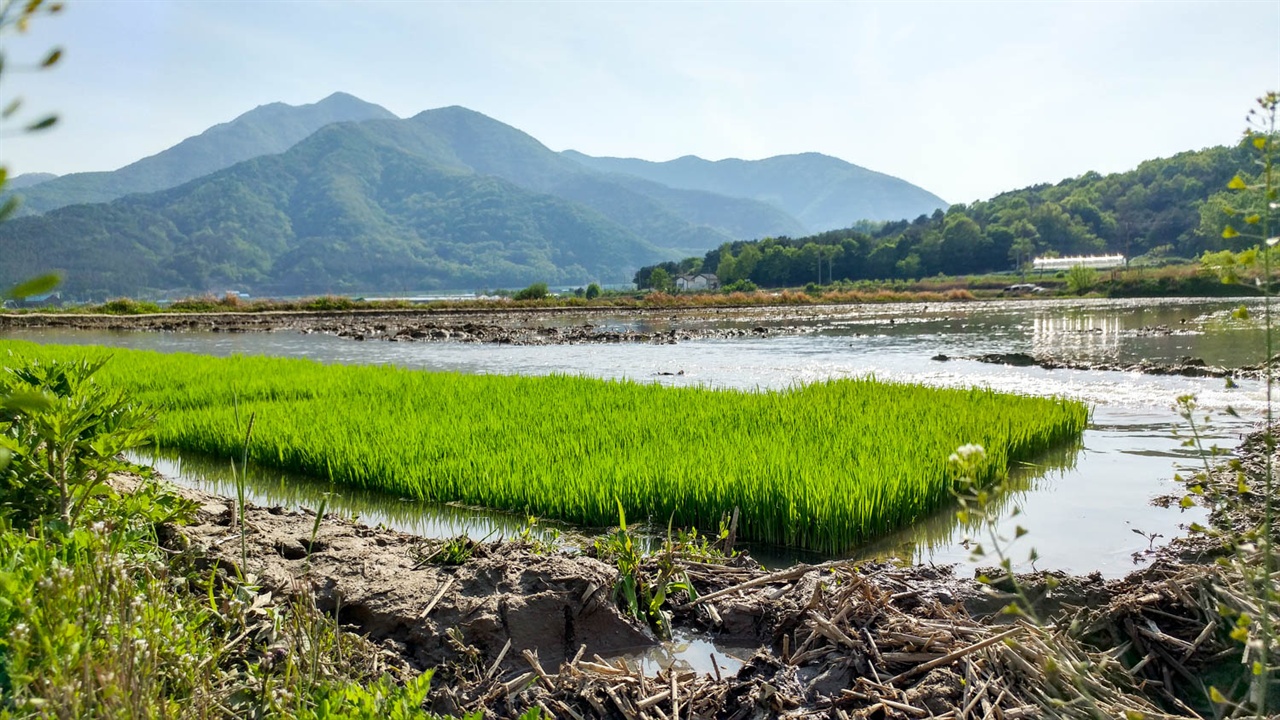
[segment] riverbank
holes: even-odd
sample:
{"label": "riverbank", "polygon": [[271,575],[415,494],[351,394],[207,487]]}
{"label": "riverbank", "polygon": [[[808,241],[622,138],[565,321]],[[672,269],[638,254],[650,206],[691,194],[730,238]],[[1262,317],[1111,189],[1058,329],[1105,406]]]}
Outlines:
{"label": "riverbank", "polygon": [[[738,671],[694,672],[678,665],[648,675],[621,657],[659,642],[650,628],[619,610],[614,592],[619,571],[597,552],[552,547],[540,542],[473,543],[442,561],[448,541],[431,541],[306,512],[248,506],[239,517],[228,499],[183,489],[201,508],[191,524],[164,532],[165,545],[206,558],[229,574],[240,564],[275,598],[309,593],[321,611],[335,615],[344,630],[370,639],[384,656],[411,673],[436,668],[429,705],[438,712],[478,711],[509,718],[534,707],[553,717],[945,717],[949,718],[1083,716],[1197,717],[1207,709],[1208,684],[1237,671],[1242,644],[1229,637],[1232,613],[1258,606],[1234,568],[1222,536],[1199,533],[1161,548],[1153,565],[1118,581],[1047,574],[1020,577],[1022,600],[1005,579],[986,584],[956,576],[945,568],[836,561],[767,572],[746,557],[726,559],[680,547],[644,559],[638,572],[649,583],[674,570],[688,578],[697,596],[674,590],[668,600],[673,629],[704,635],[748,658]],[[1253,496],[1232,506],[1213,493],[1215,527],[1225,534],[1258,526],[1265,445],[1256,435],[1240,449]],[[1223,466],[1202,487],[1237,484],[1234,467]],[[1082,691],[1094,705],[1079,706]],[[1002,612],[1011,603],[1023,612]]]}
{"label": "riverbank", "polygon": [[[328,335],[355,341],[377,340],[401,343],[454,343],[534,346],[592,344],[669,344],[702,339],[748,339],[804,335],[829,329],[833,321],[845,322],[856,317],[877,318],[886,325],[917,322],[926,317],[945,321],[948,315],[961,319],[981,308],[998,308],[1009,305],[1033,308],[1052,306],[1053,298],[999,298],[1005,304],[948,299],[888,301],[856,310],[858,304],[823,302],[796,304],[785,302],[737,305],[579,306],[552,307],[495,303],[481,308],[413,307],[201,312],[164,312],[133,314],[50,312],[0,313],[0,332],[38,329],[232,334],[278,332]],[[1172,338],[1202,334],[1203,329],[1198,319],[1182,317],[1175,325],[1157,324],[1125,331],[1135,337]],[[1086,335],[1103,335],[1101,327],[1076,331],[1086,341]],[[1094,298],[1083,303],[1124,302]]]}

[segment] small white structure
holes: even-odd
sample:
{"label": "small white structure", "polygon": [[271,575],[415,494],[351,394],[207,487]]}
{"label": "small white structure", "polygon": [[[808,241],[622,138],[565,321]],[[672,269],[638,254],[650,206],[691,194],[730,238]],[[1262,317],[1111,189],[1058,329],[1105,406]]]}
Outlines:
{"label": "small white structure", "polygon": [[676,278],[676,288],[680,291],[711,290],[717,290],[721,286],[717,276],[712,273],[702,273],[695,275],[681,275]]}
{"label": "small white structure", "polygon": [[1124,266],[1126,262],[1124,255],[1117,254],[1113,255],[1078,256],[1070,257],[1041,257],[1033,260],[1033,267],[1037,270],[1065,270],[1078,266],[1096,269],[1107,269]]}

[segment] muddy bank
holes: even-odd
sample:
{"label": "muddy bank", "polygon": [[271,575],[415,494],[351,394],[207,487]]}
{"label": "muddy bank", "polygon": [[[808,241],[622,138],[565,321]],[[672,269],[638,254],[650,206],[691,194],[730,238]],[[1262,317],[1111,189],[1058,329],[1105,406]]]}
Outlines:
{"label": "muddy bank", "polygon": [[[931,359],[943,362],[955,359],[963,359],[992,364],[999,364],[1020,367],[1038,367],[1050,370],[1058,369],[1096,371],[1132,372],[1154,375],[1172,375],[1190,377],[1261,379],[1266,375],[1266,364],[1233,368],[1209,365],[1201,358],[1183,357],[1172,363],[1164,363],[1146,360],[1141,360],[1135,363],[1121,363],[1101,361],[1079,361],[1043,356],[1038,356],[1020,352],[1002,353],[992,353],[974,356],[952,357],[945,355],[936,355]],[[1280,361],[1280,357],[1272,358],[1272,368]]]}
{"label": "muddy bank", "polygon": [[757,337],[784,334],[799,334],[803,330],[795,326],[766,327],[759,325],[746,329],[685,326],[661,331],[633,330],[587,323],[564,326],[511,327],[489,323],[445,323],[433,321],[405,321],[395,324],[332,323],[321,325],[303,332],[321,332],[359,341],[380,340],[395,342],[438,342],[443,341],[527,345],[608,343],[638,343],[671,344],[694,339]]}
{"label": "muddy bank", "polygon": [[565,309],[466,311],[434,310],[356,311],[294,311],[247,313],[178,313],[137,315],[43,314],[0,314],[0,330],[18,328],[55,328],[163,332],[219,332],[232,333],[290,331],[306,334],[323,333],[358,341],[377,340],[396,342],[452,342],[527,345],[608,343],[647,343],[670,344],[693,339],[757,337],[811,333],[815,328],[786,323],[768,313],[746,312],[739,321],[724,327],[722,310],[618,309]]}
{"label": "muddy bank", "polygon": [[[463,641],[492,662],[509,641],[517,659],[528,648],[555,665],[573,655],[583,643],[592,654],[614,655],[651,645],[655,639],[620,614],[610,599],[615,570],[594,558],[554,554],[536,555],[518,543],[473,544],[463,564],[448,564],[432,557],[443,543],[382,529],[375,529],[329,516],[316,526],[315,513],[249,506],[244,515],[248,568],[270,592],[287,595],[296,591],[299,583],[315,592],[317,605],[421,670],[455,662],[459,653],[446,631],[461,628]],[[180,543],[215,561],[229,566],[241,564],[240,527],[232,500],[182,488],[181,493],[202,503],[196,522],[174,530]]]}

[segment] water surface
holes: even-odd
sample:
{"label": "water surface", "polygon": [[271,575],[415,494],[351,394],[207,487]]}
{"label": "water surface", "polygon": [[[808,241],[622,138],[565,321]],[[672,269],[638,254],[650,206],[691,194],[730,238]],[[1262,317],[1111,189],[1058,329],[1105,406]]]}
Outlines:
{"label": "water surface", "polygon": [[[1260,417],[1265,407],[1262,383],[1246,380],[1230,391],[1220,379],[1151,376],[1132,373],[1006,367],[959,359],[942,362],[930,359],[940,353],[954,358],[993,352],[1025,352],[1081,361],[1174,361],[1187,355],[1230,366],[1260,363],[1265,356],[1259,306],[1250,302],[1255,320],[1237,320],[1231,316],[1240,301],[1174,300],[1015,301],[701,311],[677,314],[678,322],[721,327],[804,327],[802,334],[692,341],[675,344],[516,346],[443,343],[358,342],[325,335],[286,332],[237,334],[32,330],[3,332],[8,338],[224,355],[239,353],[311,358],[332,363],[385,364],[434,370],[522,374],[566,373],[687,385],[748,389],[784,387],[828,378],[865,376],[944,387],[985,386],[1004,391],[1078,398],[1092,405],[1091,423],[1079,446],[1059,451],[1020,470],[1011,483],[1020,489],[1000,500],[1005,517],[996,530],[1011,538],[1015,523],[1031,531],[1010,549],[1018,559],[1034,546],[1041,558],[1036,567],[1119,576],[1135,567],[1134,554],[1165,541],[1202,514],[1152,506],[1151,499],[1179,491],[1173,474],[1199,464],[1176,433],[1186,426],[1173,408],[1178,397],[1192,393],[1212,422],[1202,441],[1231,449]],[[405,531],[439,537],[466,532],[474,537],[514,534],[524,528],[524,518],[362,494],[341,488],[329,505]],[[918,561],[971,565],[965,528],[957,526],[949,509],[857,552],[861,555],[894,555]],[[254,497],[269,504],[316,506],[326,486],[252,468]],[[229,476],[203,458],[169,458],[159,467],[186,482],[226,493]],[[619,313],[590,318],[592,323],[621,329],[664,330],[676,323],[670,316]],[[752,548],[756,554],[777,564],[809,556],[769,548]],[[538,319],[542,324],[583,322],[580,316]],[[1241,414],[1239,420],[1223,414],[1229,405]]]}

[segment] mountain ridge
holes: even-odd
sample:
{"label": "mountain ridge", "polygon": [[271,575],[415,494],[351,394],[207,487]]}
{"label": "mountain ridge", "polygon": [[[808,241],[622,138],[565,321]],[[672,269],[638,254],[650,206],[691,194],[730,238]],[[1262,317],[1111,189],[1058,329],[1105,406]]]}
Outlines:
{"label": "mountain ridge", "polygon": [[293,106],[278,102],[258,106],[227,122],[217,124],[164,150],[115,170],[75,173],[61,176],[22,189],[23,204],[18,213],[26,215],[44,212],[68,205],[110,201],[129,194],[164,190],[256,157],[282,152],[322,127],[334,122],[397,117],[386,109],[342,92],[336,92],[315,103]]}
{"label": "mountain ridge", "polygon": [[[66,290],[83,295],[203,292],[231,287],[272,293],[357,292],[394,286],[429,289],[507,285],[538,281],[572,283],[625,281],[636,267],[673,255],[699,254],[742,238],[804,235],[806,225],[775,202],[718,193],[714,189],[674,187],[634,174],[601,171],[571,154],[554,152],[528,133],[460,105],[427,110],[405,119],[343,92],[309,105],[266,104],[114,172],[67,175],[24,188],[28,214],[0,227],[0,243],[7,260],[0,274],[19,276],[56,267],[67,272]],[[755,176],[786,170],[801,175],[824,163],[825,177],[845,182],[851,174],[880,175],[813,152],[796,160],[737,161],[715,167],[746,167]],[[816,205],[833,193],[821,177],[785,200]],[[716,170],[700,184],[736,191]],[[707,162],[692,157],[684,162],[703,172]],[[772,186],[756,177],[754,188],[761,195]],[[76,197],[107,202],[72,202]]]}
{"label": "mountain ridge", "polygon": [[[40,266],[65,272],[64,286],[70,294],[99,296],[123,293],[198,292],[232,287],[287,294],[365,291],[388,287],[489,287],[537,281],[570,282],[596,277],[623,282],[625,270],[663,253],[597,214],[556,197],[527,191],[499,178],[463,172],[399,150],[360,123],[338,123],[322,129],[282,154],[259,157],[165,191],[132,195],[110,203],[74,205],[0,225],[0,240],[9,260],[0,271],[6,282]],[[83,251],[86,246],[100,250],[91,256]]]}
{"label": "mountain ridge", "polygon": [[808,233],[850,226],[860,220],[887,221],[914,217],[948,207],[948,203],[932,193],[897,177],[864,168],[833,156],[812,152],[773,156],[759,160],[730,158],[712,161],[691,154],[660,162],[631,158],[597,157],[568,149],[561,154],[585,166],[606,172],[631,175],[676,188],[701,190],[737,197],[746,197],[770,203],[803,222]]}

